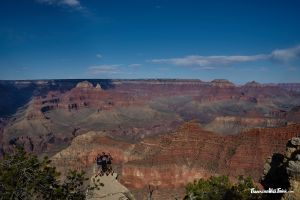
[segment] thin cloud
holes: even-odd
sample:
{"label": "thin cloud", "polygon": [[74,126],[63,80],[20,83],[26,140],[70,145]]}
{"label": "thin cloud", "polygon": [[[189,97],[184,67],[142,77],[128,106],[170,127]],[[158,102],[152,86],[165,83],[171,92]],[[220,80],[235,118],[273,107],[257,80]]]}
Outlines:
{"label": "thin cloud", "polygon": [[19,73],[23,73],[29,70],[29,68],[27,67],[21,67],[17,68],[15,72]]}
{"label": "thin cloud", "polygon": [[122,65],[116,64],[113,65],[104,65],[96,66],[92,66],[88,68],[88,73],[91,75],[108,74],[116,74],[120,73],[120,71],[118,67]]}
{"label": "thin cloud", "polygon": [[206,67],[201,67],[201,69],[206,70],[212,70],[216,69],[216,67],[208,66],[204,66]]}
{"label": "thin cloud", "polygon": [[37,0],[37,2],[46,4],[51,5],[66,6],[73,8],[82,8],[81,4],[79,0]]}
{"label": "thin cloud", "polygon": [[300,45],[298,45],[296,46],[291,48],[283,49],[277,49],[271,52],[270,57],[274,60],[288,62],[292,60],[294,60],[300,58]]}
{"label": "thin cloud", "polygon": [[135,64],[130,64],[127,66],[132,67],[138,67],[142,66],[142,64],[134,63]]}
{"label": "thin cloud", "polygon": [[96,57],[100,59],[103,57],[101,54],[96,54]]}
{"label": "thin cloud", "polygon": [[198,55],[189,55],[184,57],[174,58],[169,58],[155,59],[149,60],[154,63],[176,65],[179,66],[197,66],[203,69],[213,69],[219,67],[231,65],[231,64],[253,62],[266,60],[264,61],[289,62],[300,58],[300,45],[297,46],[292,48],[282,49],[277,49],[268,54],[244,55],[234,55],[230,56],[224,55],[204,56]]}
{"label": "thin cloud", "polygon": [[159,59],[155,59],[151,60],[151,62],[156,63],[163,63],[176,65],[181,66],[197,66],[209,69],[211,69],[216,66],[233,64],[234,63],[250,62],[252,61],[263,60],[267,58],[268,57],[267,55],[259,54],[260,55],[245,56],[241,55],[231,56],[206,56],[192,55],[180,58]]}

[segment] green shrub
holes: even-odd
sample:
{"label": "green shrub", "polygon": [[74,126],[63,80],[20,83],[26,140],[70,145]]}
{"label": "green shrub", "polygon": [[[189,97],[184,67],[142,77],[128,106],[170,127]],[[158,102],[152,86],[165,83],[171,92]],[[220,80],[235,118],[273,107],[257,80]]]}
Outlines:
{"label": "green shrub", "polygon": [[4,156],[4,159],[0,160],[0,199],[3,200],[10,199],[15,200],[19,199],[26,200],[69,200],[80,200],[85,199],[85,192],[88,186],[84,186],[84,181],[87,180],[84,176],[84,172],[69,171],[64,181],[59,181],[60,173],[56,171],[56,168],[49,165],[51,161],[46,157],[40,161],[35,155],[25,152],[23,148],[17,147],[13,153]]}
{"label": "green shrub", "polygon": [[256,188],[251,178],[250,177],[246,178],[242,176],[239,177],[238,181],[234,184],[230,182],[228,176],[211,176],[208,180],[202,179],[196,180],[192,183],[187,184],[186,189],[186,193],[185,200],[255,200],[262,199],[261,195],[257,194],[251,194],[250,191],[251,188]]}

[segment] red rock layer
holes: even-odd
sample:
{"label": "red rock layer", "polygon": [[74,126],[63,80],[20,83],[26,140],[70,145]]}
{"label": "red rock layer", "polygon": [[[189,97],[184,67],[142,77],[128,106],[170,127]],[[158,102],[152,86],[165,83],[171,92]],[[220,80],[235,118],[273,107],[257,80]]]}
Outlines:
{"label": "red rock layer", "polygon": [[300,134],[300,124],[289,125],[284,127],[275,128],[254,129],[238,135],[221,135],[201,129],[197,123],[190,122],[183,125],[179,130],[174,133],[145,139],[135,144],[130,143],[109,137],[102,133],[92,132],[78,136],[74,139],[69,147],[52,157],[53,163],[59,170],[63,172],[67,169],[89,169],[95,165],[95,158],[98,153],[104,152],[110,152],[114,159],[114,165],[120,173],[122,183],[130,189],[140,189],[148,187],[148,185],[156,186],[161,189],[169,189],[181,187],[198,178],[207,178],[212,175],[223,174],[228,175],[233,179],[240,175],[252,176],[257,182],[263,173],[263,169],[266,159],[274,153],[281,153],[285,152],[285,145],[289,139]]}
{"label": "red rock layer", "polygon": [[175,134],[163,136],[159,138],[143,142],[136,146],[136,150],[141,152],[144,148],[146,153],[144,159],[131,161],[125,164],[122,171],[123,183],[130,188],[143,188],[149,184],[158,186],[164,188],[177,187],[182,186],[196,178],[207,177],[216,174],[226,174],[233,178],[242,175],[248,175],[254,177],[257,182],[263,171],[263,166],[267,158],[276,152],[284,153],[285,145],[288,140],[300,133],[300,125],[292,125],[280,128],[255,129],[235,136],[223,136],[202,130],[196,123],[187,123]]}
{"label": "red rock layer", "polygon": [[115,106],[139,105],[158,97],[174,96],[183,95],[191,95],[195,101],[202,102],[207,102],[223,100],[233,100],[244,101],[250,103],[270,103],[273,96],[287,97],[295,95],[295,94],[275,86],[262,85],[259,87],[248,85],[238,87],[231,83],[225,80],[214,80],[213,82],[209,83],[198,81],[176,81],[172,82],[148,81],[128,81],[114,82],[114,87],[104,91],[99,84],[95,87],[90,83],[86,81],[78,83],[76,87],[67,92],[63,93],[51,91],[45,96],[39,96],[34,99],[35,112],[31,115],[36,115],[40,111],[45,112],[54,109],[58,109],[75,110],[86,107],[92,107],[98,109],[98,110],[109,109]]}
{"label": "red rock layer", "polygon": [[100,132],[91,132],[78,136],[74,139],[69,147],[54,155],[51,159],[53,161],[52,163],[59,171],[64,173],[68,170],[74,169],[81,170],[87,170],[95,166],[95,159],[97,156],[97,154],[101,154],[103,152],[110,153],[113,157],[113,161],[114,165],[119,165],[121,164],[137,158],[135,158],[128,152],[132,148],[132,144],[122,141],[113,139]]}

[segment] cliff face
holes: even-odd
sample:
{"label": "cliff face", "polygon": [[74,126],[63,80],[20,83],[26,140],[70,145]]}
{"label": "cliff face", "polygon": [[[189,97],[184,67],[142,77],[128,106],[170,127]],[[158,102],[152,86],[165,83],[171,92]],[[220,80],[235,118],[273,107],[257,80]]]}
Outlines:
{"label": "cliff face", "polygon": [[285,151],[285,145],[289,138],[296,136],[300,131],[300,125],[292,125],[280,128],[253,129],[238,135],[221,135],[203,130],[196,122],[191,122],[184,125],[176,131],[172,133],[145,139],[136,143],[130,143],[113,138],[101,132],[92,132],[78,136],[74,139],[69,147],[52,157],[53,163],[62,172],[71,168],[89,170],[94,166],[96,154],[103,152],[110,152],[114,159],[115,170],[121,175],[121,183],[131,189],[143,189],[149,185],[164,189],[180,188],[197,178],[206,178],[212,175],[221,174],[229,175],[233,179],[240,175],[250,175],[258,182],[264,168],[264,164],[267,158],[275,152],[282,153]]}
{"label": "cliff face", "polygon": [[[201,94],[200,98],[206,99],[215,97],[214,92],[221,92],[222,90],[229,94],[230,93],[234,95],[227,96],[236,98],[242,96],[247,96],[256,98],[259,96],[263,98],[267,94],[270,96],[279,97],[284,95],[291,96],[289,95],[299,94],[300,90],[300,83],[260,84],[256,82],[251,82],[241,86],[237,86],[227,80],[219,79],[209,82],[205,82],[198,80],[150,80],[121,80],[99,79],[91,79],[87,81],[92,84],[93,87],[108,91],[114,89],[123,88],[125,93],[131,88],[137,91],[143,91],[148,92],[146,90],[150,89],[155,95],[167,92],[182,94],[186,91],[193,91]],[[34,97],[46,97],[49,92],[56,91],[63,93],[77,86],[84,85],[81,83],[86,81],[74,79],[72,80],[58,80],[14,81],[4,81],[0,80],[0,93],[2,98],[0,100],[0,117],[7,117],[13,115],[17,110],[19,108],[25,105]],[[251,94],[248,92],[254,92]]]}
{"label": "cliff face", "polygon": [[159,97],[179,96],[191,96],[196,101],[203,103],[207,103],[213,101],[237,101],[256,104],[259,103],[279,103],[288,99],[295,98],[300,96],[297,92],[289,91],[283,89],[275,85],[261,85],[257,83],[249,83],[243,86],[238,87],[226,80],[218,79],[209,83],[198,81],[116,81],[111,84],[114,84],[113,89],[103,90],[101,84],[97,83],[95,86],[91,83],[87,81],[80,82],[72,89],[63,93],[59,91],[49,91],[46,95],[36,96],[33,101],[36,110],[44,113],[51,110],[58,109],[77,110],[81,108],[91,107],[95,108],[99,111],[112,108],[118,106],[123,106],[144,104]]}
{"label": "cliff face", "polygon": [[211,122],[205,126],[205,129],[210,131],[215,132],[234,135],[257,127],[274,127],[283,126],[286,124],[286,120],[282,119],[274,118],[264,118],[255,116],[245,117],[224,116],[226,117],[221,116],[223,117],[217,117]]}
{"label": "cliff face", "polygon": [[274,152],[284,152],[284,147],[289,138],[296,136],[300,129],[300,125],[293,125],[282,128],[255,129],[235,136],[223,136],[202,130],[197,124],[192,123],[188,123],[175,133],[170,135],[163,136],[156,140],[145,142],[135,146],[137,152],[144,148],[148,153],[144,159],[131,161],[125,164],[122,172],[124,184],[130,187],[137,188],[141,188],[148,184],[156,185],[160,187],[175,187],[182,186],[195,178],[208,177],[215,174],[226,174],[233,178],[239,175],[248,175],[253,177],[257,181],[259,180],[266,158]]}
{"label": "cliff face", "polygon": [[287,200],[294,199],[292,200],[300,199],[300,138],[298,137],[299,138],[294,138],[290,140],[287,146],[286,156],[288,165],[287,166],[287,172],[289,179],[289,186],[290,184],[289,190],[294,192],[292,193],[283,195],[283,200]]}
{"label": "cliff face", "polygon": [[101,154],[103,152],[110,152],[113,156],[113,161],[115,165],[119,165],[127,162],[130,160],[136,159],[136,157],[130,153],[134,145],[123,141],[113,139],[109,137],[103,132],[88,132],[88,133],[78,136],[73,140],[69,147],[65,149],[54,155],[51,159],[53,161],[52,164],[60,171],[64,173],[66,170],[75,169],[83,169],[88,171],[95,166],[95,159],[97,156],[97,154]]}
{"label": "cliff face", "polygon": [[[197,80],[91,80],[87,81],[75,80],[0,82],[0,116],[13,115],[0,121],[0,155],[14,144],[24,144],[26,150],[41,154],[53,156],[53,164],[63,172],[69,168],[82,169],[91,172],[96,154],[104,151],[112,154],[114,158],[114,163],[123,183],[131,189],[142,189],[149,185],[162,188],[166,191],[181,187],[193,179],[218,174],[228,174],[232,179],[242,174],[252,176],[258,181],[266,158],[274,152],[284,153],[284,146],[288,139],[299,133],[299,125],[295,124],[300,122],[299,114],[300,90],[299,84],[283,84],[279,85],[251,82],[242,86],[238,86],[226,80],[221,79],[210,82],[205,82]],[[195,122],[184,124],[191,120]],[[7,108],[7,112],[2,111]]]}
{"label": "cliff face", "polygon": [[[253,128],[278,127],[290,122],[299,122],[299,114],[297,109],[299,105],[300,95],[296,90],[290,90],[274,85],[266,85],[255,83],[250,83],[243,86],[237,86],[226,80],[215,80],[211,82],[204,82],[197,80],[105,80],[92,80],[88,81],[55,81],[10,83],[20,91],[27,87],[35,94],[27,104],[20,108],[16,114],[10,118],[2,129],[2,149],[6,149],[9,143],[24,143],[27,149],[39,153],[44,153],[52,155],[69,145],[73,138],[89,131],[102,131],[106,130],[109,135],[131,141],[136,141],[150,136],[175,131],[182,123],[194,119],[201,123],[203,128],[210,131],[225,134],[236,134]],[[40,89],[36,92],[35,87]]]}
{"label": "cliff face", "polygon": [[296,200],[300,199],[300,137],[294,137],[288,141],[286,145],[286,149],[285,153],[279,153],[273,154],[273,156],[268,159],[264,167],[264,172],[262,178],[262,184],[266,189],[271,188],[280,188],[289,192],[282,194],[272,194],[272,199],[291,200]]}

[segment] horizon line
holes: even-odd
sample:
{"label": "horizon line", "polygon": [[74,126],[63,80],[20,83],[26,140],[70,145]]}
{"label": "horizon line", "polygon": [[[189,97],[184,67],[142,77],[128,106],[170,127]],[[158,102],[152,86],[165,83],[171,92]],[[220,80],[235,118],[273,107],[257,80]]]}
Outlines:
{"label": "horizon line", "polygon": [[67,80],[71,81],[80,80],[106,80],[125,81],[148,81],[157,80],[176,81],[197,81],[207,83],[209,83],[216,80],[221,80],[228,81],[234,84],[235,85],[241,85],[249,83],[254,82],[261,84],[267,85],[276,84],[300,84],[300,82],[259,82],[255,80],[248,81],[242,82],[244,83],[239,82],[235,82],[225,78],[217,78],[209,80],[204,80],[192,78],[56,78],[54,79],[46,78],[44,79],[0,79],[0,82],[4,82],[9,81],[7,82],[16,81],[34,81],[32,82],[41,81],[58,81]]}

